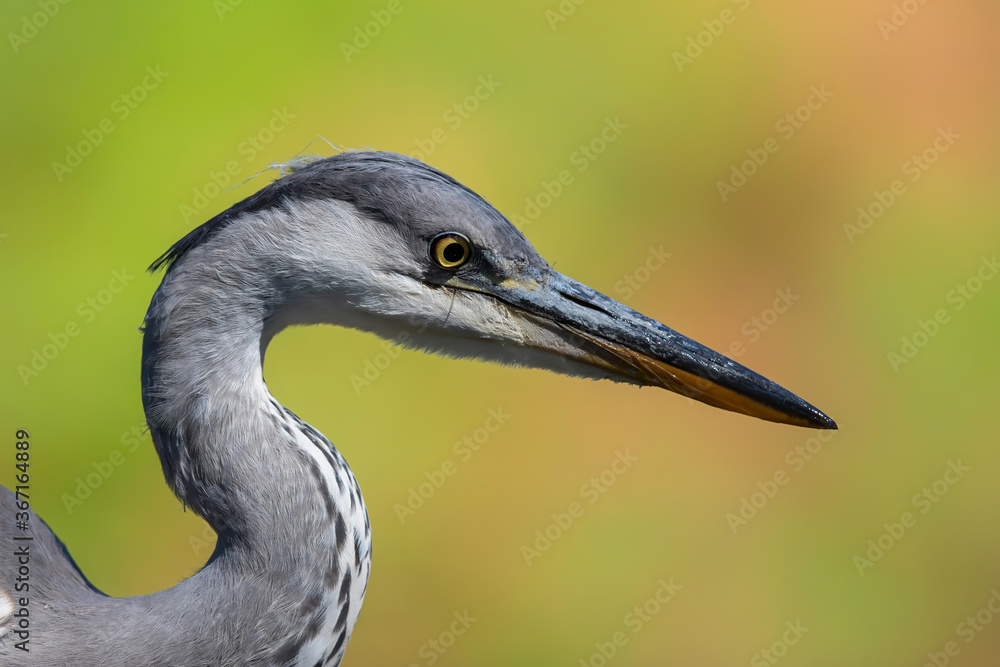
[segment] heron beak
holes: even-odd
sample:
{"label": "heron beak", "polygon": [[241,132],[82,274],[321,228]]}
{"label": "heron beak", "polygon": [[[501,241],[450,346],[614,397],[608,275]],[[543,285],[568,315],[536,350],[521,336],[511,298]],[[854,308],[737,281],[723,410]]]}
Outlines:
{"label": "heron beak", "polygon": [[549,269],[543,269],[535,275],[504,279],[497,283],[466,285],[462,287],[494,296],[553,335],[529,336],[526,345],[557,354],[598,369],[605,376],[642,385],[662,387],[713,406],[775,422],[822,429],[837,429],[836,423],[821,411],[780,386],[730,359],[580,283]]}

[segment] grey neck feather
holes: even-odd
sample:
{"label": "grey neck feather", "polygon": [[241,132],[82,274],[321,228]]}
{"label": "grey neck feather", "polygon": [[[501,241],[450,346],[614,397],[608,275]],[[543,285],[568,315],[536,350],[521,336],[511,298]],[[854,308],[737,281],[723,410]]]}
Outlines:
{"label": "grey neck feather", "polygon": [[[221,536],[266,545],[282,522],[287,522],[287,508],[275,498],[290,494],[301,482],[302,453],[277,445],[288,439],[274,415],[277,404],[263,383],[262,366],[267,343],[282,327],[307,321],[305,314],[318,312],[309,304],[319,300],[327,301],[327,312],[337,308],[329,285],[299,277],[323,275],[303,265],[309,260],[301,254],[308,240],[301,238],[309,216],[275,209],[235,222],[204,244],[191,250],[168,273],[153,299],[146,318],[143,351],[142,393],[149,426],[169,483],[181,500],[209,522]],[[318,311],[320,320],[331,321],[336,318]]]}
{"label": "grey neck feather", "polygon": [[[142,394],[150,431],[162,462],[166,478],[181,500],[209,522],[220,536],[268,529],[268,492],[272,490],[269,477],[256,468],[276,454],[273,445],[281,436],[267,416],[271,398],[262,379],[262,339],[265,310],[273,296],[267,293],[252,261],[238,267],[224,257],[237,249],[221,247],[217,241],[191,252],[192,256],[171,271],[155,295],[146,318],[143,346]],[[252,544],[254,535],[246,534]]]}

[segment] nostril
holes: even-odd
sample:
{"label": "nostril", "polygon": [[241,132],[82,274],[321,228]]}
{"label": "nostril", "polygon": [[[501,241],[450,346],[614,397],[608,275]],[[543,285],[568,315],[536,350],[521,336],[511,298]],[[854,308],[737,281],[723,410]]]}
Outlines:
{"label": "nostril", "polygon": [[594,302],[582,298],[572,293],[560,290],[559,293],[567,299],[581,306],[601,313],[610,316],[614,316],[610,312]]}

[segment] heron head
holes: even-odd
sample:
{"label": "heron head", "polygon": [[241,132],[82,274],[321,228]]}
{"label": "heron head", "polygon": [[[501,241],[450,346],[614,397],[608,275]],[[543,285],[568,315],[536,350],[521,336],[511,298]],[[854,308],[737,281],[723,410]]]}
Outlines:
{"label": "heron head", "polygon": [[408,156],[359,150],[313,161],[285,176],[188,235],[158,262],[171,263],[230,221],[242,217],[283,219],[288,227],[285,252],[293,261],[270,270],[275,280],[296,286],[279,292],[311,295],[284,306],[277,305],[269,316],[271,334],[289,323],[325,321],[370,331],[403,345],[457,357],[479,358],[510,365],[545,368],[565,374],[662,387],[711,405],[772,421],[816,428],[836,428],[835,422],[813,406],[755,372],[592,289],[553,270],[518,230],[483,198],[450,177]]}

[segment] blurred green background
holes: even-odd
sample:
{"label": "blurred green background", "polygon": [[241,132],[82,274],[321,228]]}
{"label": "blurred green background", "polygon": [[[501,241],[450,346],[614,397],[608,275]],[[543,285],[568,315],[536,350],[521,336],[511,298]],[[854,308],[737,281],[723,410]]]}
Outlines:
{"label": "blurred green background", "polygon": [[[143,269],[185,232],[267,183],[276,172],[252,176],[301,152],[330,154],[332,144],[414,153],[481,193],[517,224],[556,268],[747,364],[827,411],[842,428],[824,444],[813,432],[728,414],[658,391],[396,352],[370,336],[327,327],[287,330],[270,347],[265,378],[276,397],[329,436],[352,464],[369,506],[375,541],[372,579],[345,665],[844,665],[995,665],[1000,655],[1000,556],[997,427],[1000,285],[993,260],[1000,246],[998,5],[982,2],[570,2],[511,2],[499,5],[401,0],[349,4],[288,2],[49,3],[4,2],[3,219],[0,223],[2,298],[0,483],[12,484],[14,429],[31,432],[33,502],[98,588],[120,597],[168,587],[204,564],[215,538],[169,494],[143,423],[138,383],[142,316],[159,279]],[[411,516],[398,510],[449,460],[457,469]],[[565,531],[549,525],[575,501],[585,510]],[[528,563],[524,553],[547,530],[558,538]],[[455,612],[477,619],[460,637],[448,635]],[[608,472],[620,451],[637,460],[620,475]],[[503,425],[486,438],[490,410],[504,412]],[[564,169],[573,181],[547,196]],[[454,446],[465,438],[483,443],[477,452]]]}

